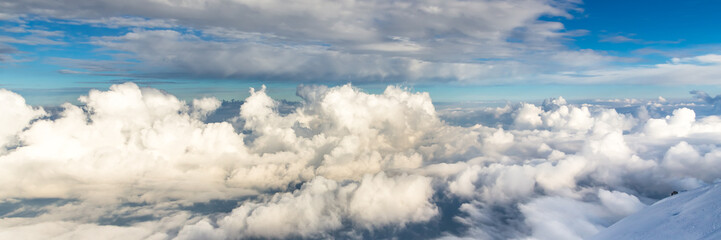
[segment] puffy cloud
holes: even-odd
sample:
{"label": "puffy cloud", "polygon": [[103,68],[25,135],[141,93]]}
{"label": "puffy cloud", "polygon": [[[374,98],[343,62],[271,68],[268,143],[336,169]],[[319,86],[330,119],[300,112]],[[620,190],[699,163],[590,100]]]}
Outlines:
{"label": "puffy cloud", "polygon": [[0,153],[3,153],[8,147],[17,144],[17,134],[19,133],[25,128],[30,125],[30,121],[39,117],[45,114],[44,110],[27,105],[24,98],[17,94],[4,89],[0,89],[0,100],[3,104],[2,110],[3,114],[0,118],[0,125],[4,126],[0,130]]}
{"label": "puffy cloud", "polygon": [[417,222],[428,221],[438,213],[436,206],[428,201],[433,194],[433,190],[430,185],[431,179],[426,177],[416,176],[403,176],[395,178],[388,178],[382,173],[375,176],[366,175],[362,180],[349,203],[349,211],[352,219],[360,225],[370,229],[380,226],[391,224],[403,225],[410,222]]}
{"label": "puffy cloud", "polygon": [[[349,85],[332,87],[312,86],[297,89],[302,102],[288,105],[274,100],[266,94],[266,88],[252,89],[250,95],[227,120],[205,120],[213,112],[228,108],[212,97],[186,102],[159,90],[128,83],[112,86],[106,91],[94,90],[79,98],[81,106],[65,103],[60,111],[47,118],[44,110],[27,105],[20,95],[4,90],[0,91],[4,139],[0,163],[0,215],[0,236],[11,238],[88,238],[100,236],[148,239],[333,238],[369,238],[390,236],[463,237],[501,239],[510,238],[569,239],[586,238],[674,190],[683,190],[712,183],[720,177],[713,170],[721,156],[717,143],[721,137],[721,121],[718,116],[698,116],[691,108],[677,108],[668,118],[636,117],[599,104],[573,105],[561,98],[549,99],[542,106],[526,103],[491,109],[477,122],[458,127],[443,120],[445,111],[437,111],[428,93],[413,93],[392,85],[380,94],[367,94]],[[461,107],[449,113],[459,114]],[[494,124],[480,124],[495,119]]]}
{"label": "puffy cloud", "polygon": [[[618,219],[618,216],[625,216],[631,213],[634,213],[644,207],[635,197],[616,192],[610,192],[601,190],[598,195],[601,199],[601,203],[586,202],[568,198],[558,197],[544,197],[536,199],[519,207],[526,218],[525,222],[532,226],[532,237],[538,239],[585,239],[594,235]],[[623,212],[627,210],[631,212]]]}
{"label": "puffy cloud", "polygon": [[674,110],[673,115],[669,116],[665,119],[653,119],[649,120],[645,126],[645,133],[652,137],[665,136],[675,136],[680,137],[688,135],[695,120],[695,112],[687,108],[682,108],[680,109]]}
{"label": "puffy cloud", "polygon": [[[684,141],[682,141],[668,149],[662,162],[662,167],[666,168],[672,175],[693,175],[698,178],[707,181],[713,181],[721,176],[715,171],[711,171],[712,167],[721,161],[721,150],[716,148],[711,148],[710,151],[702,155],[695,147]],[[702,145],[700,148],[704,148]]]}
{"label": "puffy cloud", "polygon": [[642,203],[635,197],[626,193],[615,191],[608,191],[603,189],[599,189],[598,196],[602,205],[609,210],[614,214],[618,216],[626,216],[634,213],[640,210],[646,206]]}
{"label": "puffy cloud", "polygon": [[403,227],[407,223],[428,221],[438,213],[436,206],[429,201],[433,192],[430,183],[430,178],[419,176],[405,175],[394,177],[388,177],[382,173],[375,175],[366,175],[360,182],[342,185],[334,181],[319,176],[292,193],[277,193],[266,203],[245,203],[218,221],[216,230],[206,220],[183,228],[177,237],[181,239],[196,239],[200,236],[225,236],[229,238],[263,237],[284,238],[296,236],[307,237],[327,236],[329,232],[343,227],[343,223],[349,221],[358,226],[369,229],[390,225]]}
{"label": "puffy cloud", "polygon": [[252,203],[244,204],[237,208],[230,214],[219,221],[219,227],[230,236],[270,237],[281,238],[291,236],[309,236],[318,235],[341,227],[345,209],[343,205],[348,203],[349,194],[355,186],[344,188],[334,181],[320,177],[302,186],[303,188],[292,193],[280,193],[275,195],[266,203]]}
{"label": "puffy cloud", "polygon": [[218,100],[214,98],[204,98],[200,99],[193,99],[192,104],[193,112],[190,114],[194,117],[199,119],[203,119],[213,112],[221,106],[221,102]]}
{"label": "puffy cloud", "polygon": [[539,239],[582,239],[597,233],[604,226],[594,221],[597,219],[588,219],[602,214],[603,210],[590,203],[559,197],[545,197],[533,201],[520,207],[522,212],[526,218],[526,222],[532,227],[533,233],[533,237]]}
{"label": "puffy cloud", "polygon": [[[153,89],[140,89],[135,84],[114,85],[108,92],[91,91],[89,95],[79,99],[86,104],[84,108],[68,104],[63,105],[65,109],[56,120],[40,119],[18,136],[23,145],[2,156],[3,162],[11,169],[5,169],[3,179],[27,182],[14,186],[6,186],[1,190],[6,197],[15,196],[55,197],[66,198],[81,197],[109,199],[119,196],[133,196],[150,202],[173,196],[172,186],[178,184],[213,195],[214,187],[202,189],[196,188],[206,184],[222,188],[225,183],[215,180],[227,174],[224,168],[231,165],[226,154],[243,152],[242,137],[234,132],[229,123],[204,124],[188,115],[188,107],[175,97]],[[168,195],[159,196],[152,193],[140,196],[127,192],[135,187],[158,187],[164,184],[168,189]],[[128,184],[126,188],[106,188],[108,184]],[[185,190],[177,191],[178,197],[190,197]],[[195,175],[198,179],[187,180],[189,175]]]}
{"label": "puffy cloud", "polygon": [[542,120],[540,116],[541,112],[542,112],[541,108],[537,107],[532,104],[523,104],[521,108],[517,111],[514,120],[514,126],[521,128],[534,128],[542,124]]}
{"label": "puffy cloud", "polygon": [[544,197],[536,199],[519,207],[526,218],[525,220],[532,228],[532,237],[539,239],[585,239],[597,233],[612,223],[623,217],[639,211],[645,207],[636,197],[622,192],[599,189],[597,196],[601,202],[587,202],[569,198],[557,197]]}

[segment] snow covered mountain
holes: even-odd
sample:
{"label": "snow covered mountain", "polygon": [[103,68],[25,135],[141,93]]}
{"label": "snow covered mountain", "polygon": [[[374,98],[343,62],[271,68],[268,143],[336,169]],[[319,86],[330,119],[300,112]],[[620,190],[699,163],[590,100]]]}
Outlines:
{"label": "snow covered mountain", "polygon": [[644,209],[619,221],[590,239],[594,240],[629,239],[721,239],[721,183],[712,185],[685,192],[663,199]]}

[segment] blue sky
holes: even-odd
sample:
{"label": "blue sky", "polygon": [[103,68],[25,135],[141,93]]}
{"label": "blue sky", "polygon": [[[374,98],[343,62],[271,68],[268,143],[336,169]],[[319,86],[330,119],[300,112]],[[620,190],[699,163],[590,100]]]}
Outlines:
{"label": "blue sky", "polygon": [[372,92],[382,91],[386,85],[402,85],[418,91],[429,91],[435,101],[535,100],[562,95],[570,99],[597,98],[686,98],[689,90],[700,89],[712,93],[721,92],[718,84],[721,73],[721,33],[715,30],[721,22],[721,3],[714,1],[535,1],[409,2],[405,5],[369,1],[351,6],[340,4],[317,5],[287,4],[271,1],[261,5],[248,1],[198,4],[148,3],[139,0],[125,3],[68,1],[63,4],[54,1],[44,2],[8,1],[0,12],[0,87],[22,93],[30,103],[48,105],[71,101],[91,88],[106,88],[112,84],[127,81],[162,89],[186,99],[202,96],[215,96],[222,99],[243,99],[249,87],[269,86],[269,95],[293,100],[297,84],[340,85],[350,83]]}

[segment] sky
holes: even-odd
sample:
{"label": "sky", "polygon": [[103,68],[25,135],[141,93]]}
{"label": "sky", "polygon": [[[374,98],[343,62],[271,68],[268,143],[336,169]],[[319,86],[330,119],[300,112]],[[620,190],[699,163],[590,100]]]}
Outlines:
{"label": "sky", "polygon": [[[0,239],[149,239],[153,240],[316,239],[500,239],[576,240],[624,234],[623,220],[646,211],[667,216],[668,208],[659,206],[675,191],[681,196],[694,196],[721,187],[721,91],[718,79],[721,74],[719,3],[712,1],[432,0],[361,1],[287,0],[1,0],[0,5]],[[679,239],[721,230],[720,224],[706,224],[696,232],[684,232],[684,228],[669,228]],[[673,226],[675,218],[655,217],[636,226]],[[717,217],[686,210],[679,215],[688,221]]]}
{"label": "sky", "polygon": [[32,104],[51,105],[66,101],[77,102],[75,95],[93,88],[106,88],[113,84],[130,81],[168,91],[186,99],[212,95],[224,99],[242,99],[248,96],[247,88],[274,85],[271,96],[298,101],[295,90],[299,84],[318,84],[334,86],[350,83],[372,92],[380,92],[388,85],[397,85],[429,92],[435,101],[540,100],[561,95],[569,99],[594,98],[688,98],[692,89],[718,92],[720,34],[713,30],[721,19],[716,13],[721,5],[714,1],[658,1],[654,2],[517,0],[513,1],[421,1],[417,2],[349,1],[340,2],[302,1],[289,4],[279,1],[132,1],[121,3],[110,1],[3,1],[0,16],[0,70],[2,87],[23,93]]}

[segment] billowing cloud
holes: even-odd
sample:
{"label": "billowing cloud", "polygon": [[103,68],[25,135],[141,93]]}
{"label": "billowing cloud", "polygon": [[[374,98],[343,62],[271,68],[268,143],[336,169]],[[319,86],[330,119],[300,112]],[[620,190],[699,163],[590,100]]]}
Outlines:
{"label": "billowing cloud", "polygon": [[388,178],[382,172],[374,176],[367,175],[358,183],[341,185],[334,181],[319,177],[303,185],[303,188],[292,193],[280,193],[275,195],[266,203],[245,203],[218,221],[218,228],[211,227],[206,220],[183,228],[179,233],[178,239],[193,239],[197,236],[223,236],[222,238],[271,237],[276,238],[284,238],[293,236],[314,237],[328,236],[328,232],[342,228],[344,221],[351,221],[353,225],[370,230],[379,227],[391,225],[403,227],[407,223],[427,221],[438,214],[436,206],[429,201],[433,192],[430,183],[430,178],[418,176],[401,176],[394,178]]}
{"label": "billowing cloud", "polygon": [[380,94],[367,94],[349,85],[333,87],[315,86],[299,87],[298,94],[303,100],[289,111],[280,112],[281,104],[266,95],[266,88],[254,89],[232,117],[222,120],[205,121],[212,112],[224,108],[219,100],[210,97],[186,102],[162,91],[129,83],[113,85],[107,91],[93,90],[78,99],[83,105],[64,104],[59,112],[49,114],[41,108],[27,105],[22,96],[3,89],[0,94],[3,127],[0,160],[0,238],[47,239],[80,239],[121,237],[131,239],[351,238],[413,237],[505,239],[509,238],[584,239],[676,190],[684,190],[710,184],[721,176],[713,167],[719,164],[720,151],[716,144],[721,138],[721,120],[716,116],[697,116],[691,108],[679,108],[660,118],[651,117],[660,113],[619,113],[614,108],[591,104],[573,105],[561,98],[550,99],[540,106],[526,103],[491,109],[488,115],[472,114],[461,127],[444,121],[446,111],[437,111],[428,93],[414,93],[392,85]]}
{"label": "billowing cloud", "polygon": [[0,131],[0,151],[4,152],[7,149],[17,145],[17,134],[19,133],[25,128],[30,125],[30,121],[44,115],[45,113],[42,109],[36,108],[26,105],[25,100],[22,96],[4,89],[0,89],[0,100],[3,104],[3,113],[1,118],[0,116],[0,123],[3,127]]}

